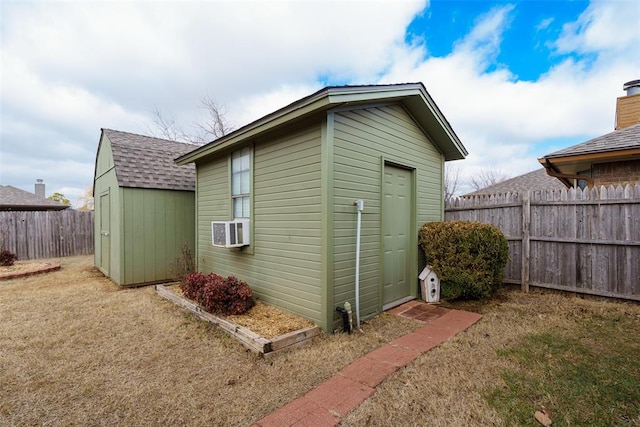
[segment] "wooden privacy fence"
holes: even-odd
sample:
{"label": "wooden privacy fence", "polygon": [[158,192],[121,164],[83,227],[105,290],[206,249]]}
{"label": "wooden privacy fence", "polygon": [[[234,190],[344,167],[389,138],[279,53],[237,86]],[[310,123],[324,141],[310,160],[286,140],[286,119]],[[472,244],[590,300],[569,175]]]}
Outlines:
{"label": "wooden privacy fence", "polygon": [[66,211],[0,211],[0,247],[16,254],[19,260],[64,257],[68,256],[92,254],[94,250],[94,212]]}
{"label": "wooden privacy fence", "polygon": [[505,282],[520,284],[525,291],[532,286],[627,299],[640,300],[640,185],[591,189],[551,190],[454,199],[446,204],[445,217],[446,221],[467,220],[493,224],[502,230],[508,241],[510,258],[505,269]]}

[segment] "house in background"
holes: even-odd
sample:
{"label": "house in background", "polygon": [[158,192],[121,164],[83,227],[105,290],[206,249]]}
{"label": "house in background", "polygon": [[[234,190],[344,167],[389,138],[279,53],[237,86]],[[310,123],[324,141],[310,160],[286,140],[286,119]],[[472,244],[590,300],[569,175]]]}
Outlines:
{"label": "house in background", "polygon": [[566,188],[558,179],[547,174],[545,168],[542,168],[511,178],[464,195],[461,197],[486,196],[501,194],[505,194],[509,192],[514,193],[523,193],[529,191],[533,192],[547,190],[560,190]]}
{"label": "house in background", "polygon": [[181,246],[186,243],[193,251],[195,226],[195,203],[194,199],[195,179],[195,169],[192,164],[181,168],[172,161],[177,157],[193,150],[195,145],[182,143],[106,129],[102,129],[95,165],[94,184],[95,222],[95,265],[118,285],[131,286],[163,282],[173,278],[172,266],[181,254]]}
{"label": "house in background", "polygon": [[[336,308],[349,301],[354,309],[359,304],[362,319],[416,297],[418,293],[418,275],[423,264],[418,249],[418,230],[425,222],[444,220],[443,184],[444,161],[465,158],[467,151],[421,82],[393,85],[327,87],[176,159],[179,165],[196,164],[196,263],[199,271],[235,276],[247,282],[260,299],[310,319],[329,332],[339,325],[339,317]],[[231,220],[221,234],[242,232],[245,246],[230,248],[213,246],[214,222]],[[356,285],[356,241],[359,210],[361,215],[361,235],[359,280]],[[360,298],[356,303],[356,286]]]}
{"label": "house in background", "polygon": [[71,206],[52,200],[45,198],[45,185],[42,179],[38,179],[35,185],[35,194],[9,185],[0,185],[0,211],[61,211],[69,208]]}
{"label": "house in background", "polygon": [[617,99],[616,118],[616,126],[613,132],[547,155],[537,160],[545,167],[548,174],[558,179],[567,187],[585,187],[634,184],[640,183],[640,79],[626,83],[623,87],[627,95]]}

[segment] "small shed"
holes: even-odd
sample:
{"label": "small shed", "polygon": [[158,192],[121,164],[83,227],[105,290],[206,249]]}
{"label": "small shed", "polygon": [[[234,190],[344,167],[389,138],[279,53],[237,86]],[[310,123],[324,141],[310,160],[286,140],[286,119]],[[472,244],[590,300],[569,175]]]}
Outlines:
{"label": "small shed", "polygon": [[[419,296],[418,275],[424,265],[418,249],[418,229],[425,222],[444,220],[443,182],[445,161],[465,158],[467,151],[421,82],[405,84],[327,87],[176,159],[179,165],[196,164],[196,249],[198,270],[236,276],[247,282],[261,300],[309,318],[328,332],[339,328],[340,318],[335,309],[348,301],[354,308],[358,306],[362,320]],[[212,244],[212,232],[224,220],[229,221],[228,230],[236,237],[243,233],[244,246],[227,248]],[[358,200],[362,200],[360,243],[357,242]]]}
{"label": "small shed", "polygon": [[96,159],[94,181],[95,222],[95,266],[118,285],[135,286],[162,282],[172,278],[172,267],[181,254],[181,248],[186,243],[190,249],[194,250],[195,216],[195,169],[193,165],[177,166],[173,159],[195,149],[194,145],[102,128]]}

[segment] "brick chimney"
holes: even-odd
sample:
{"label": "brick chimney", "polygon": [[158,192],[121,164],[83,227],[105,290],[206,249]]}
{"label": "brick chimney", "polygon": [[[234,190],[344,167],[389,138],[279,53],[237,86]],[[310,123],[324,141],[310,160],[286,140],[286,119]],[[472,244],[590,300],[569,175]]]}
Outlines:
{"label": "brick chimney", "polygon": [[616,111],[616,119],[615,128],[616,130],[621,129],[640,123],[640,80],[634,80],[628,82],[623,85],[623,88],[626,92],[626,96],[617,98]]}
{"label": "brick chimney", "polygon": [[35,185],[35,195],[41,198],[46,198],[45,195],[45,184],[43,183],[43,179],[37,179]]}

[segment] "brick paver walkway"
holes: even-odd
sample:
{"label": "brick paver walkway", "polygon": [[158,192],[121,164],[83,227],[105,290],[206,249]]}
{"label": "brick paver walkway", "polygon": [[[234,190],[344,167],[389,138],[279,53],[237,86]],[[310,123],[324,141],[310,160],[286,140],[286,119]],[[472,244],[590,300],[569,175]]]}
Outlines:
{"label": "brick paver walkway", "polygon": [[421,354],[440,344],[473,324],[481,318],[480,314],[456,310],[447,309],[417,301],[411,301],[389,311],[397,315],[411,318],[425,322],[424,326],[415,331],[392,341],[353,362],[328,380],[304,395],[256,422],[253,427],[326,426],[335,426],[349,413],[375,392],[375,387],[395,371],[409,364]]}

